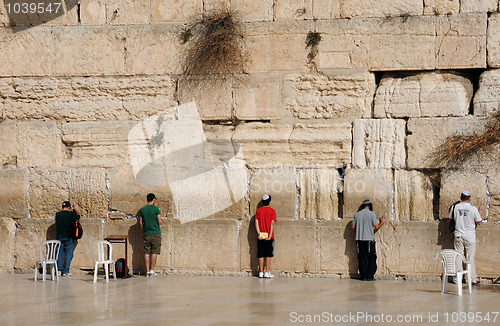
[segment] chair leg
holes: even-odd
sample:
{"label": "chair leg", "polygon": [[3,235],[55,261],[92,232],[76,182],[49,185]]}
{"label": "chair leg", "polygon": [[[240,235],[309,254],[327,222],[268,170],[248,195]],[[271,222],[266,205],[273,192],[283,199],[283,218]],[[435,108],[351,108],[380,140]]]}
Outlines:
{"label": "chair leg", "polygon": [[470,295],[472,292],[472,285],[471,276],[469,272],[467,274],[467,280],[469,292]]}
{"label": "chair leg", "polygon": [[36,263],[35,268],[35,282],[37,282],[38,267],[38,263]]}
{"label": "chair leg", "polygon": [[115,263],[112,263],[112,269],[115,282],[117,280],[116,276],[116,272]]}
{"label": "chair leg", "polygon": [[43,274],[42,279],[43,277],[43,282],[47,281],[46,280],[46,263],[44,262],[42,263],[43,267]]}
{"label": "chair leg", "polygon": [[448,276],[443,272],[442,279],[442,289],[441,294],[443,294],[447,293],[447,289],[446,289]]}
{"label": "chair leg", "polygon": [[457,273],[457,278],[458,294],[460,296],[462,296],[462,282],[463,274],[461,273]]}
{"label": "chair leg", "polygon": [[57,268],[57,264],[54,264],[55,274],[56,276],[56,280],[58,283],[59,279],[59,272]]}
{"label": "chair leg", "polygon": [[93,283],[96,283],[97,279],[98,267],[98,263],[95,263],[94,276]]}
{"label": "chair leg", "polygon": [[104,263],[105,271],[106,283],[109,283],[109,263]]}

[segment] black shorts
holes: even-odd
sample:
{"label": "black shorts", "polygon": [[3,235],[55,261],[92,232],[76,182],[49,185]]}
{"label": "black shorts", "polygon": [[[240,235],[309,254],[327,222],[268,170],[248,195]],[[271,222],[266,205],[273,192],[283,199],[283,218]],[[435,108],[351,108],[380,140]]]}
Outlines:
{"label": "black shorts", "polygon": [[257,247],[258,251],[257,252],[257,256],[258,258],[269,257],[274,257],[274,238],[269,239],[271,240],[262,240],[258,239],[257,242]]}

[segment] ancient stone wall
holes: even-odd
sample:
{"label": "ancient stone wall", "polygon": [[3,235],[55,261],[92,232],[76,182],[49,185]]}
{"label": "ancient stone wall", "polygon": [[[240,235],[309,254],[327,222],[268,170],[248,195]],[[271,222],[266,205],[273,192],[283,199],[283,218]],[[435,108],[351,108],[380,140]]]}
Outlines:
{"label": "ancient stone wall", "polygon": [[[247,272],[256,269],[256,237],[253,218],[263,193],[270,193],[279,219],[276,225],[276,256],[272,268],[278,272],[346,275],[357,272],[354,236],[349,224],[362,199],[371,198],[378,216],[385,213],[390,221],[378,234],[379,273],[391,276],[439,276],[440,268],[434,257],[439,249],[452,247],[452,239],[443,220],[449,208],[464,189],[471,191],[473,204],[485,207],[485,223],[479,227],[476,266],[480,277],[499,277],[500,185],[500,143],[479,151],[462,165],[448,166],[432,160],[430,154],[450,136],[480,134],[500,108],[500,13],[498,0],[409,1],[323,0],[190,0],[184,1],[162,0],[65,0],[58,15],[21,14],[13,1],[0,1],[0,227],[2,235],[0,265],[1,272],[31,272],[42,240],[55,238],[54,215],[64,200],[81,203],[85,235],[75,248],[74,268],[91,267],[90,242],[114,234],[130,235],[129,268],[143,269],[140,229],[134,216],[150,191],[156,193],[165,220],[159,269],[175,271]],[[213,10],[231,9],[242,26],[245,60],[241,71],[228,75],[185,76],[182,65],[187,45],[180,39],[187,26]],[[322,37],[313,48],[305,46],[309,32],[317,32]],[[123,256],[121,245],[115,245],[116,258]]]}

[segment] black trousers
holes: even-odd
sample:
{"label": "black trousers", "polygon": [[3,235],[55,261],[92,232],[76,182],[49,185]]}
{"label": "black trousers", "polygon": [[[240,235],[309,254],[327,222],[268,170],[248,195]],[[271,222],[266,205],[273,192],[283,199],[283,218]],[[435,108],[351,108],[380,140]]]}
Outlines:
{"label": "black trousers", "polygon": [[357,245],[358,256],[359,266],[359,271],[360,275],[363,280],[372,279],[376,273],[377,267],[376,261],[377,255],[376,257],[375,241],[356,241]]}

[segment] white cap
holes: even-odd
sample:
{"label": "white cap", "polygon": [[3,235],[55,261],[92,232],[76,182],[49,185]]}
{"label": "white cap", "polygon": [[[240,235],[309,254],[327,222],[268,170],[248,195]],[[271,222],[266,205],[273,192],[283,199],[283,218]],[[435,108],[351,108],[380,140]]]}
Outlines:
{"label": "white cap", "polygon": [[461,193],[466,196],[470,196],[471,195],[469,191],[466,190]]}
{"label": "white cap", "polygon": [[263,194],[262,200],[264,200],[264,201],[269,199],[271,197],[267,194],[265,194],[264,196]]}

